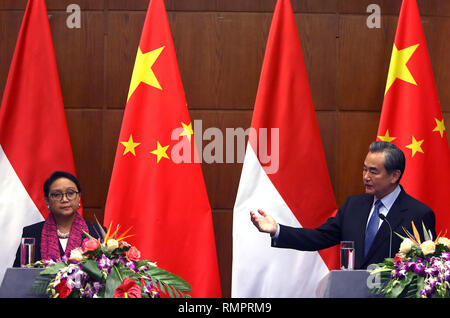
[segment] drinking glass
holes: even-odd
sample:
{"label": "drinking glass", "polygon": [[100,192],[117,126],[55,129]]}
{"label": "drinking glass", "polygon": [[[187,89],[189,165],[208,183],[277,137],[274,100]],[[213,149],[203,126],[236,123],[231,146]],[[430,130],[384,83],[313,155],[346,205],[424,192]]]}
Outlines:
{"label": "drinking glass", "polygon": [[26,267],[27,264],[30,264],[34,262],[35,241],[35,238],[31,238],[25,237],[21,239],[21,267]]}
{"label": "drinking glass", "polygon": [[340,250],[340,266],[341,270],[353,270],[354,268],[355,256],[354,246],[354,242],[352,241],[341,241]]}

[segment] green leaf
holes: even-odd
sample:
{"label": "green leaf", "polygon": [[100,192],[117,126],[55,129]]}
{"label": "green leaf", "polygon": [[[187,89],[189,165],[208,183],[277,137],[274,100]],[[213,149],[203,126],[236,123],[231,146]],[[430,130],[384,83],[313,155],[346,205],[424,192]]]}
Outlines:
{"label": "green leaf", "polygon": [[395,234],[404,240],[407,238],[403,236],[396,232],[394,232]]}
{"label": "green leaf", "polygon": [[420,292],[424,287],[424,277],[418,276],[417,279],[417,288],[416,297],[418,298],[422,297],[420,296]]}
{"label": "green leaf", "polygon": [[49,284],[55,277],[59,270],[67,266],[64,262],[58,262],[51,266],[49,266],[43,269],[36,277],[32,284],[31,289],[31,293],[35,295],[41,295],[46,294],[46,291]]}
{"label": "green leaf", "polygon": [[427,240],[431,240],[431,239],[425,226],[422,220],[423,233],[424,235],[424,240],[427,241]]}
{"label": "green leaf", "polygon": [[403,291],[411,282],[413,278],[414,275],[409,275],[404,278],[406,279],[401,280],[399,284],[398,284],[393,288],[391,293],[392,297],[397,298]]}
{"label": "green leaf", "polygon": [[[145,272],[148,276],[149,275],[156,285],[158,285],[163,293],[168,293],[170,297],[174,297],[171,287],[174,291],[178,291],[191,292],[193,288],[182,278],[161,268],[157,267],[150,266]],[[179,293],[183,295],[183,293]]]}
{"label": "green leaf", "polygon": [[83,265],[83,270],[88,273],[91,278],[96,281],[100,281],[99,282],[102,280],[103,276],[102,272],[98,267],[97,261],[93,260],[87,260]]}
{"label": "green leaf", "polygon": [[98,220],[95,214],[94,215],[95,219],[98,226],[98,230],[99,229],[101,233],[100,233],[102,237],[101,236],[102,242],[103,242],[106,235],[105,231],[104,231],[103,227]]}
{"label": "green leaf", "polygon": [[91,236],[87,231],[86,233],[83,229],[83,233],[87,238],[92,239],[94,239],[93,236]]}
{"label": "green leaf", "polygon": [[371,274],[369,275],[373,275],[384,272],[389,272],[389,274],[392,270],[392,268],[386,267],[378,267],[369,273]]}
{"label": "green leaf", "polygon": [[113,298],[114,293],[117,288],[122,282],[122,280],[118,271],[117,267],[114,265],[112,268],[110,273],[106,280],[105,291],[105,298]]}
{"label": "green leaf", "polygon": [[33,282],[31,288],[31,293],[35,295],[45,295],[46,293],[47,288],[49,284],[52,280],[54,276],[48,275],[38,275]]}
{"label": "green leaf", "polygon": [[174,298],[174,295],[172,289],[171,290],[170,286],[166,286],[166,289],[168,293],[171,298]]}
{"label": "green leaf", "polygon": [[56,275],[60,269],[61,269],[67,266],[68,265],[63,262],[59,262],[47,267],[38,274],[40,275]]}

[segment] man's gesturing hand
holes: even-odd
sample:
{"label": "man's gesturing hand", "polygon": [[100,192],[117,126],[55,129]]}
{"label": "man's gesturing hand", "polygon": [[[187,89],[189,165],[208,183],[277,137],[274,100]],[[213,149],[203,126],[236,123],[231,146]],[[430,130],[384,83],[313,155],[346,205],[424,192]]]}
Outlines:
{"label": "man's gesturing hand", "polygon": [[258,209],[258,213],[262,216],[258,216],[255,212],[251,211],[250,212],[251,220],[253,224],[257,227],[260,232],[271,233],[269,234],[274,235],[276,233],[277,229],[277,224],[273,217],[266,213],[262,210]]}

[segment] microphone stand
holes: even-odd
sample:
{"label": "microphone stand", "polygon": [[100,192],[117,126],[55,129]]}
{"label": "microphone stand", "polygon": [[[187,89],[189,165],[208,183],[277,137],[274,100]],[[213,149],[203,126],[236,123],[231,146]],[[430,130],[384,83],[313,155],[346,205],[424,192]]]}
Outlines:
{"label": "microphone stand", "polygon": [[392,228],[390,224],[385,215],[384,215],[380,213],[379,215],[380,219],[384,221],[388,224],[390,231],[390,237],[389,254],[389,258],[391,258],[392,242]]}

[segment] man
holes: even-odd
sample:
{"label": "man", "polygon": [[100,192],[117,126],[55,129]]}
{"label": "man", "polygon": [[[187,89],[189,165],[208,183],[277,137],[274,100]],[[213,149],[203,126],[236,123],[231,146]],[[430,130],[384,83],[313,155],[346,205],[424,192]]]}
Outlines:
{"label": "man", "polygon": [[[273,247],[288,248],[306,251],[314,251],[330,247],[344,241],[354,241],[355,251],[355,269],[366,269],[370,264],[382,262],[385,258],[398,252],[402,239],[392,232],[392,248],[390,252],[390,230],[387,221],[391,225],[392,231],[405,236],[402,226],[412,233],[412,220],[423,238],[422,221],[435,239],[435,215],[429,207],[408,195],[399,184],[405,168],[405,157],[402,151],[393,144],[388,142],[376,141],[371,144],[363,165],[363,181],[366,193],[349,197],[334,217],[329,218],[325,223],[316,229],[296,228],[286,226],[279,224],[268,214],[261,210],[257,210],[261,216],[252,211],[250,213],[252,222],[260,232],[270,233]],[[380,219],[379,214],[386,216],[387,222]]]}

